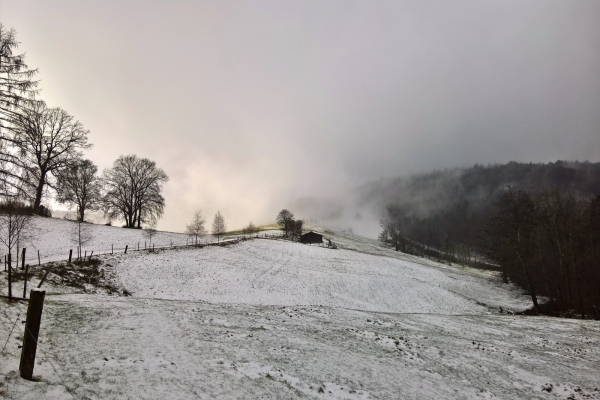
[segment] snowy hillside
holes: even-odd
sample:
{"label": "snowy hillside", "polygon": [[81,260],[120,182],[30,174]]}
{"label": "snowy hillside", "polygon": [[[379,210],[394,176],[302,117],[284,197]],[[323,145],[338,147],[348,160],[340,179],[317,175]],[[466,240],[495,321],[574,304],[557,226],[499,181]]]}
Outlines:
{"label": "snowy hillside", "polygon": [[527,298],[482,278],[466,284],[451,273],[396,258],[376,256],[347,250],[336,250],[275,240],[257,239],[226,247],[214,247],[201,250],[185,249],[160,253],[155,255],[139,254],[128,256],[120,255],[108,258],[106,262],[114,266],[119,283],[136,297],[272,305],[319,305],[388,312],[417,312],[467,314],[488,312],[485,307],[477,304],[474,295],[478,292],[486,292],[495,297],[486,299],[489,306],[523,309],[529,305]]}
{"label": "snowy hillside", "polygon": [[[33,220],[30,239],[19,245],[27,248],[26,259],[27,263],[38,263],[37,251],[39,251],[42,262],[66,260],[70,249],[76,249],[75,231],[77,227],[77,223],[69,220],[54,218],[33,217]],[[136,229],[127,229],[115,226],[110,226],[90,224],[83,225],[88,229],[90,239],[83,248],[89,255],[93,250],[95,254],[110,253],[113,248],[117,251],[122,251],[128,245],[130,250],[135,250],[139,245],[143,250],[145,242],[149,245],[149,239],[144,236],[144,231]],[[182,233],[164,232],[158,231],[152,241],[156,246],[185,245],[189,236]],[[7,253],[6,246],[0,245],[0,255]]]}
{"label": "snowy hillside", "polygon": [[[101,255],[98,270],[62,265],[45,284],[46,296],[33,382],[21,380],[18,373],[19,357],[26,303],[0,301],[0,337],[7,345],[0,358],[0,397],[11,399],[104,399],[111,398],[180,399],[245,398],[294,399],[599,399],[600,322],[501,314],[499,308],[519,310],[529,306],[529,299],[514,287],[500,284],[491,274],[442,264],[381,248],[375,241],[340,232],[330,234],[342,248],[335,250],[269,239],[256,239],[222,247],[186,248]],[[40,230],[36,247],[48,254],[64,254],[73,223],[54,219],[36,219]],[[96,248],[109,247],[111,243],[139,241],[140,231],[93,225]],[[101,279],[132,294],[124,297],[89,283]],[[30,287],[38,283],[40,269],[33,266]],[[0,292],[6,294],[6,273],[0,272]],[[185,234],[165,234],[166,239],[185,241]],[[24,282],[18,281],[14,284],[18,294]],[[78,278],[86,284],[73,285]]]}

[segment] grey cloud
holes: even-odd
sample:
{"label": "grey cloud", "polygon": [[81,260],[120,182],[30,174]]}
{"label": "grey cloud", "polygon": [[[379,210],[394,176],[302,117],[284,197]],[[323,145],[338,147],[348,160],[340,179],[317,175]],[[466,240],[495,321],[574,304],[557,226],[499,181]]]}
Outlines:
{"label": "grey cloud", "polygon": [[30,65],[40,68],[44,98],[50,105],[64,107],[90,129],[95,148],[89,156],[104,169],[120,154],[134,153],[156,160],[172,177],[166,189],[167,209],[159,228],[181,231],[195,208],[202,208],[209,217],[220,208],[232,229],[248,222],[270,223],[278,210],[303,197],[342,197],[348,189],[370,179],[446,167],[509,161],[549,161],[559,159],[587,159],[600,162],[600,134],[600,2],[591,1],[424,1],[328,2],[108,1],[101,2],[5,0],[0,11],[3,23],[16,29]]}

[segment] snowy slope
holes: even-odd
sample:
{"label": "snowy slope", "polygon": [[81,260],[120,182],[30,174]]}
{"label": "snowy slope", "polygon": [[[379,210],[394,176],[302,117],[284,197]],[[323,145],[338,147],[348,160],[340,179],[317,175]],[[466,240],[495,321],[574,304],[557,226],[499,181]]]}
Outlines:
{"label": "snowy slope", "polygon": [[[46,399],[327,399],[600,399],[600,375],[596,372],[600,361],[600,326],[599,322],[491,314],[470,316],[380,313],[314,306],[291,307],[223,304],[201,302],[80,295],[49,295],[46,301],[35,371],[36,382],[24,381],[17,376],[20,338],[13,335],[4,354],[0,356],[0,398],[25,400]],[[0,309],[0,337],[4,341],[18,313],[25,312],[25,304]]]}
{"label": "snowy slope", "polygon": [[[600,322],[499,314],[495,307],[522,309],[530,303],[516,288],[498,283],[490,274],[437,263],[381,248],[376,242],[340,232],[334,236],[342,249],[335,250],[261,238],[224,247],[169,249],[155,253],[139,252],[101,256],[107,277],[133,293],[133,297],[90,294],[74,287],[45,284],[47,292],[33,383],[18,378],[18,369],[25,303],[0,302],[0,339],[8,344],[0,359],[0,398],[17,399],[125,399],[267,398],[275,399],[600,399],[600,376],[596,373],[600,360]],[[49,254],[63,254],[71,222],[39,218],[39,226],[46,229],[38,245]],[[135,241],[140,231],[94,226],[97,247],[120,241]],[[5,272],[0,272],[0,291],[6,293]]]}
{"label": "snowy slope", "polygon": [[[35,216],[33,218],[31,238],[19,246],[27,248],[26,262],[37,263],[37,251],[39,251],[42,262],[63,260],[68,259],[69,249],[76,249],[75,232],[78,223],[69,220],[54,218],[44,218]],[[132,250],[137,249],[138,243],[143,249],[145,240],[149,245],[149,241],[144,235],[144,231],[136,229],[126,229],[121,227],[89,224],[85,224],[90,233],[91,239],[82,249],[89,254],[93,251],[97,254],[110,252],[113,245],[115,251],[123,251],[126,245]],[[185,245],[189,236],[182,233],[162,232],[157,232],[153,240],[156,246],[161,245]],[[4,245],[0,245],[0,255],[6,254],[7,250]]]}
{"label": "snowy slope", "polygon": [[275,240],[256,239],[230,246],[198,249],[183,249],[153,254],[120,255],[108,258],[106,262],[113,266],[120,285],[124,287],[136,297],[272,305],[319,305],[388,312],[421,312],[451,314],[466,314],[487,312],[486,308],[476,303],[473,293],[497,290],[496,299],[487,299],[489,305],[522,308],[528,306],[527,299],[503,288],[497,288],[486,279],[475,279],[467,285],[445,271],[394,258],[377,256],[346,250],[336,250]]}

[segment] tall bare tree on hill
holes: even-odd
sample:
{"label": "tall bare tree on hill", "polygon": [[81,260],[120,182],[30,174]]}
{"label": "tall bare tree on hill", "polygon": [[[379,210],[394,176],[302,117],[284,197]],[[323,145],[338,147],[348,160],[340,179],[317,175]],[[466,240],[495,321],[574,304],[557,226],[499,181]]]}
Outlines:
{"label": "tall bare tree on hill", "polygon": [[141,224],[156,222],[164,213],[165,201],[162,195],[162,187],[169,179],[165,172],[156,166],[155,162],[145,158],[141,158],[134,155],[122,155],[114,163],[112,168],[104,171],[103,178],[105,189],[103,201],[103,208],[107,216],[112,219],[121,218],[125,221],[126,227],[133,228],[141,228]]}
{"label": "tall bare tree on hill", "polygon": [[25,194],[31,202],[35,213],[39,213],[41,201],[47,186],[56,189],[55,178],[62,170],[72,167],[80,162],[83,150],[92,147],[88,142],[88,131],[83,128],[82,124],[60,108],[49,108],[42,102],[36,102],[27,107],[23,107],[20,113],[13,118],[13,142],[19,152],[14,162],[22,172],[22,180],[24,184]]}
{"label": "tall bare tree on hill", "polygon": [[205,219],[201,211],[202,210],[197,210],[194,214],[194,218],[190,224],[186,226],[186,233],[189,235],[194,237],[196,246],[198,243],[198,237],[201,236],[206,235],[207,232],[205,228]]}
{"label": "tall bare tree on hill", "polygon": [[282,209],[278,214],[276,218],[276,221],[280,228],[284,232],[284,236],[289,236],[293,232],[295,224],[294,215],[290,211],[286,209]]}
{"label": "tall bare tree on hill", "polygon": [[77,252],[78,260],[82,260],[82,248],[90,242],[93,238],[93,232],[89,225],[82,220],[78,220],[74,226],[72,233],[72,241],[77,247]]}
{"label": "tall bare tree on hill", "polygon": [[89,160],[85,160],[66,168],[58,174],[57,185],[57,202],[77,206],[77,221],[84,221],[85,215],[85,211],[90,210],[94,211],[99,209],[101,204],[101,182],[97,174],[97,167]]}
{"label": "tall bare tree on hill", "polygon": [[226,230],[226,226],[224,218],[220,212],[221,211],[217,211],[212,224],[212,234],[217,237],[219,243],[220,241],[220,237],[224,234]]}

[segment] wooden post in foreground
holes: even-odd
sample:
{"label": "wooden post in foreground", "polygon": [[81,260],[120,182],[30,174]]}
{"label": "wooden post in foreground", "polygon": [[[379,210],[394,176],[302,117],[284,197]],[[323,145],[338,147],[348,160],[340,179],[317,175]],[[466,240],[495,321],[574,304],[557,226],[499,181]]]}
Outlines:
{"label": "wooden post in foreground", "polygon": [[126,245],[125,249],[124,254],[127,254],[128,245]]}
{"label": "wooden post in foreground", "polygon": [[68,263],[71,264],[72,256],[72,249],[70,249]]}
{"label": "wooden post in foreground", "polygon": [[26,248],[23,248],[22,251],[22,255],[21,259],[22,263],[21,269],[24,269],[25,267],[25,262]]}
{"label": "wooden post in foreground", "polygon": [[23,338],[23,343],[20,364],[19,368],[21,377],[28,380],[32,380],[33,376],[33,370],[37,347],[38,335],[40,329],[45,290],[33,289],[30,293],[30,298],[25,326],[25,330]]}
{"label": "wooden post in foreground", "polygon": [[12,300],[12,275],[11,258],[11,254],[9,251],[8,258],[8,292],[9,300]]}

